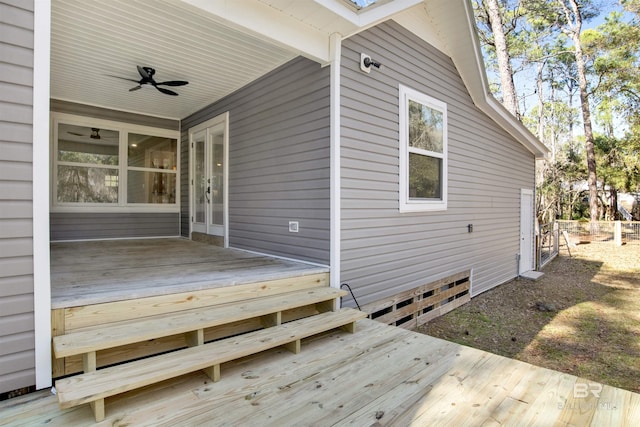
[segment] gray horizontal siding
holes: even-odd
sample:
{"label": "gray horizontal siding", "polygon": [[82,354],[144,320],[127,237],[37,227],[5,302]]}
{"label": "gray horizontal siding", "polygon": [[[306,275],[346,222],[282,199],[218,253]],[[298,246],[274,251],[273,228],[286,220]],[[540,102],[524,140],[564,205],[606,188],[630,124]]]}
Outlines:
{"label": "gray horizontal siding", "polygon": [[[387,22],[344,41],[342,49],[341,89],[342,199],[341,281],[350,283],[360,304],[369,303],[467,269],[473,269],[473,295],[516,277],[517,272],[516,255],[519,251],[520,188],[534,188],[534,157],[475,107],[451,59],[394,22]],[[399,148],[399,83],[448,103],[448,209],[442,212],[398,213]],[[360,52],[366,52],[384,65],[366,75],[359,70]],[[474,224],[474,233],[467,233],[467,224]]]}
{"label": "gray horizontal siding", "polygon": [[174,130],[179,130],[179,121],[170,119],[156,117],[109,109],[93,106],[52,99],[50,107],[51,111],[71,114],[108,120],[116,121],[145,126]]}
{"label": "gray horizontal siding", "polygon": [[33,135],[32,125],[33,39],[33,2],[26,1],[13,4],[0,2],[0,393],[34,385],[35,379],[33,280],[32,147]]}
{"label": "gray horizontal siding", "polygon": [[[188,147],[188,130],[195,125],[228,111],[230,115],[229,180],[229,238],[231,246],[299,259],[325,263],[329,262],[330,195],[329,190],[329,69],[303,58],[294,60],[220,101],[198,112],[182,121],[182,234],[187,237],[189,228]],[[289,219],[299,221],[300,232],[291,234],[288,230]]]}
{"label": "gray horizontal siding", "polygon": [[51,241],[94,239],[131,238],[156,237],[174,237],[179,235],[179,213],[50,213],[51,228]]}

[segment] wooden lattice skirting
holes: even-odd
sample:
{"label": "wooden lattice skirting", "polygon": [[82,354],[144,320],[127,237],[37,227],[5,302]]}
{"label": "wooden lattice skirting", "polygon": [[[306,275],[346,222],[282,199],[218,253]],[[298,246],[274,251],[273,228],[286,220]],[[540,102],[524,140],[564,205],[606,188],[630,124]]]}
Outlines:
{"label": "wooden lattice skirting", "polygon": [[369,314],[370,319],[408,329],[413,329],[470,301],[470,285],[471,271],[467,270],[398,294],[386,299],[362,306],[362,310]]}

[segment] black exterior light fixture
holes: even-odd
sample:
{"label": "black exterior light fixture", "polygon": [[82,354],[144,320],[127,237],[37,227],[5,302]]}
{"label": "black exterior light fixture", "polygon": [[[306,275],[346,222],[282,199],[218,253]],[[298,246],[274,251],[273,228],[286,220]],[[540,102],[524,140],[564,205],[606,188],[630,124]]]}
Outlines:
{"label": "black exterior light fixture", "polygon": [[363,72],[370,73],[371,69],[372,66],[379,69],[381,66],[380,62],[373,61],[369,55],[362,53],[361,54],[360,63],[360,67]]}

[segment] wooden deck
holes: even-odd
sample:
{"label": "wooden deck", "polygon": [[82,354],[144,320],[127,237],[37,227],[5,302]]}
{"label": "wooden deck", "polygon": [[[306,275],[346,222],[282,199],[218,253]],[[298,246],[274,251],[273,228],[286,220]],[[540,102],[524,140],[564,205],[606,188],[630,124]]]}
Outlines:
{"label": "wooden deck", "polygon": [[328,268],[250,253],[177,238],[167,239],[123,240],[51,243],[51,290],[52,308],[57,309],[202,290],[256,282],[274,280],[328,271]]}
{"label": "wooden deck", "polygon": [[[515,425],[635,426],[640,418],[640,395],[608,386],[604,386],[582,379],[365,319],[357,322],[357,333],[334,332],[303,340],[301,353],[293,354],[281,349],[275,349],[223,365],[224,378],[215,384],[203,373],[191,374],[107,399],[107,418],[98,425],[134,426],[340,426]],[[61,411],[56,397],[45,390],[0,403],[0,425],[23,426],[84,426],[93,424],[93,416],[88,404]]]}
{"label": "wooden deck", "polygon": [[[52,292],[52,336],[55,337],[102,325],[193,309],[198,309],[270,295],[325,286],[329,286],[329,268],[251,253],[178,238],[169,239],[125,240],[55,243],[51,244]],[[97,353],[97,368],[182,348],[185,344],[184,337],[178,334],[102,350]],[[206,340],[218,339],[260,328],[260,319],[250,319],[206,329],[204,333]],[[53,359],[52,378],[57,378],[82,371],[83,359],[78,355]],[[284,316],[288,321],[313,313],[300,313],[296,310],[284,311]]]}

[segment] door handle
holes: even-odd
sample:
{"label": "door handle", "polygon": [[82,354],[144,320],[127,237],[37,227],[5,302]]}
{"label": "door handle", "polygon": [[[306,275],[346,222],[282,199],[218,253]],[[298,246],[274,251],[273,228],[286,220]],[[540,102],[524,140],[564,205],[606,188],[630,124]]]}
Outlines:
{"label": "door handle", "polygon": [[205,196],[207,200],[207,203],[210,203],[210,197],[209,199],[210,190],[210,186],[208,186],[206,191]]}

